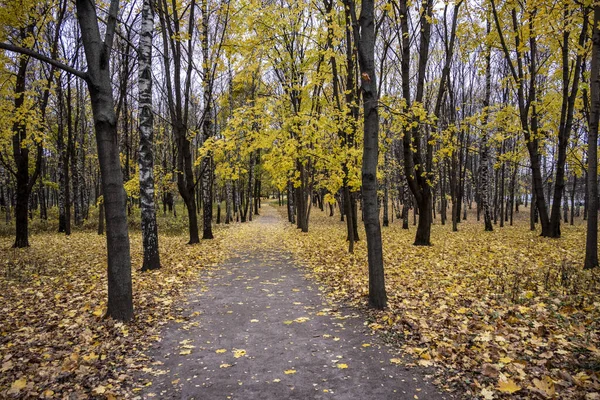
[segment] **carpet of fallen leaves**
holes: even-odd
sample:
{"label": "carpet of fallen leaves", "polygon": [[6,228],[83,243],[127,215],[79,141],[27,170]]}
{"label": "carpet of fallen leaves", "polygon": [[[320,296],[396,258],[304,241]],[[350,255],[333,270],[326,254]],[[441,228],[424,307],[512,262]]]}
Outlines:
{"label": "carpet of fallen leaves", "polygon": [[157,340],[159,329],[169,320],[184,321],[177,301],[184,295],[191,282],[196,282],[201,269],[209,268],[223,259],[223,232],[219,226],[215,240],[192,246],[186,245],[185,228],[176,236],[161,235],[160,240],[162,270],[140,273],[142,256],[140,231],[130,233],[132,258],[135,320],[127,325],[104,318],[106,297],[106,238],[91,232],[75,232],[69,237],[56,233],[37,233],[30,237],[31,247],[26,249],[11,249],[12,237],[0,237],[0,394],[0,398],[122,398],[127,396],[132,370],[146,367],[143,351],[152,341]]}
{"label": "carpet of fallen leaves", "polygon": [[[451,232],[451,226],[433,225],[431,247],[413,247],[415,227],[404,231],[398,221],[383,229],[384,263],[389,306],[385,311],[371,313],[370,327],[388,337],[413,357],[406,363],[437,368],[437,385],[463,398],[571,398],[600,399],[600,272],[582,271],[585,242],[584,226],[562,226],[562,239],[545,239],[530,231],[524,221],[488,232],[472,219],[459,225],[459,232]],[[348,254],[344,223],[339,221],[339,214],[331,218],[315,209],[312,215],[308,234],[304,234],[289,224],[284,237],[286,245],[309,269],[311,275],[328,286],[332,296],[358,306],[365,306],[368,289],[367,257],[364,229],[352,255]],[[279,209],[285,219],[285,207]]]}

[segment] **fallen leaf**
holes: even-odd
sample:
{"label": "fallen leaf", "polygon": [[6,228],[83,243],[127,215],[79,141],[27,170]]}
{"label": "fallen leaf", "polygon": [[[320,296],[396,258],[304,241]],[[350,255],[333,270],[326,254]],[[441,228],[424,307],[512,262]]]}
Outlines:
{"label": "fallen leaf", "polygon": [[522,388],[517,385],[516,384],[512,379],[510,379],[503,381],[504,380],[499,381],[497,388],[499,392],[511,394],[521,390]]}
{"label": "fallen leaf", "polygon": [[27,381],[25,377],[23,377],[13,382],[10,388],[10,391],[14,392],[18,392],[22,389],[26,387],[27,383]]}
{"label": "fallen leaf", "polygon": [[239,358],[246,355],[246,351],[243,349],[235,349],[233,350],[234,356],[235,358]]}

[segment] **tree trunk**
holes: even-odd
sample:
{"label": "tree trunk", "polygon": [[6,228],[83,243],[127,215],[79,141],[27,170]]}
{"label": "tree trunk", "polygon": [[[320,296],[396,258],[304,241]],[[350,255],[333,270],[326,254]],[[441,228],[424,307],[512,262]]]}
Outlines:
{"label": "tree trunk", "polygon": [[295,217],[294,196],[294,190],[292,182],[290,181],[287,186],[286,191],[287,189],[287,198],[288,218],[289,222],[293,224],[295,223]]}
{"label": "tree trunk", "polygon": [[138,77],[139,91],[139,169],[141,212],[141,223],[144,253],[142,271],[160,269],[160,262],[154,193],[154,171],[153,138],[152,85],[152,37],[154,29],[154,8],[151,0],[144,0],[143,5],[139,49],[139,73]]}
{"label": "tree trunk", "polygon": [[432,224],[431,215],[432,211],[431,209],[432,205],[431,200],[431,192],[429,188],[424,188],[421,200],[417,200],[417,204],[419,215],[416,235],[414,245],[421,246],[431,246],[430,238],[431,224]]}
{"label": "tree trunk", "polygon": [[77,14],[88,67],[88,85],[93,112],[99,163],[101,172],[106,216],[108,262],[108,290],[107,315],[121,321],[130,321],[133,317],[130,247],[127,224],[126,205],[126,195],[123,185],[123,177],[121,169],[117,136],[117,125],[110,72],[110,55],[119,6],[118,0],[113,0],[110,5],[104,42],[101,38],[95,6],[92,0],[76,0]]}
{"label": "tree trunk", "polygon": [[[489,152],[487,126],[489,115],[489,110],[491,94],[491,48],[488,46],[486,50],[486,71],[485,96],[483,105],[484,111],[482,119],[483,130],[481,138],[481,152],[479,178],[480,188],[479,193],[479,197],[481,201],[481,208],[484,218],[484,231],[493,231],[493,227],[489,202],[489,191],[488,187],[489,177]],[[490,23],[488,19],[487,24],[487,32],[489,35],[490,29]]]}
{"label": "tree trunk", "polygon": [[[72,199],[74,214],[74,225],[78,227],[82,225],[83,221],[81,213],[81,197],[80,176],[78,166],[78,159],[77,155],[78,151],[77,147],[79,126],[82,122],[80,119],[80,112],[76,108],[74,126],[70,131],[70,135],[68,146],[70,166],[71,171]],[[69,83],[68,90],[68,101],[69,109],[72,109],[71,85]],[[77,108],[79,107],[78,100],[76,100],[77,104]],[[76,99],[80,98],[76,95]]]}
{"label": "tree trunk", "polygon": [[[203,100],[204,106],[202,130],[203,139],[203,143],[212,137],[213,122],[212,101],[212,76],[211,71],[212,65],[209,61],[209,15],[208,0],[203,0],[201,4],[202,10],[202,27],[201,44],[203,60]],[[203,228],[203,239],[213,239],[212,225],[213,209],[212,211],[213,197],[213,168],[212,155],[209,151],[202,160],[202,178]]]}
{"label": "tree trunk", "polygon": [[228,180],[225,184],[226,206],[226,211],[225,224],[229,224],[232,220],[232,185],[231,181]]}
{"label": "tree trunk", "polygon": [[[560,215],[561,197],[565,192],[565,167],[567,159],[567,151],[573,123],[574,108],[579,86],[580,73],[583,57],[581,53],[577,52],[576,60],[574,66],[570,68],[572,61],[569,52],[569,42],[570,30],[565,26],[563,33],[563,40],[561,52],[562,56],[562,102],[561,113],[558,136],[558,152],[553,200],[550,219],[550,237],[557,238],[561,236],[560,223]],[[583,47],[586,39],[588,18],[587,7],[582,6],[584,13],[581,33],[579,37],[579,47]],[[571,18],[568,12],[565,8],[564,15],[564,24],[567,25],[567,21]],[[573,77],[571,91],[569,94],[569,84],[571,80],[571,73]],[[568,204],[565,197],[565,205]]]}
{"label": "tree trunk", "polygon": [[588,147],[588,181],[589,199],[584,269],[598,268],[598,192],[597,169],[597,158],[598,130],[600,115],[600,5],[594,5],[594,20],[592,42],[592,57],[590,75],[590,84],[591,104],[589,118]]}
{"label": "tree trunk", "polygon": [[364,141],[362,175],[362,197],[364,204],[363,212],[367,241],[369,276],[369,306],[378,309],[385,309],[387,302],[387,298],[384,281],[384,273],[381,231],[377,201],[377,174],[379,130],[378,95],[376,82],[374,53],[375,47],[375,27],[374,0],[363,0],[361,5],[360,24],[360,39],[358,43],[359,63],[361,73],[362,83],[364,118]]}
{"label": "tree trunk", "polygon": [[[14,248],[20,248],[29,247],[28,236],[28,211],[30,190],[29,189],[29,150],[27,146],[21,146],[27,135],[26,125],[22,122],[17,120],[13,124],[12,130],[13,154],[16,166],[16,195],[15,216],[16,230],[15,241],[13,245]],[[26,73],[29,57],[21,56],[19,60],[19,67],[16,75],[14,109],[18,112],[23,106],[26,87]],[[23,34],[26,30],[22,30]]]}
{"label": "tree trunk", "polygon": [[577,184],[577,176],[573,174],[573,182],[571,194],[570,198],[571,202],[570,219],[570,225],[574,225],[575,209],[575,195]]}

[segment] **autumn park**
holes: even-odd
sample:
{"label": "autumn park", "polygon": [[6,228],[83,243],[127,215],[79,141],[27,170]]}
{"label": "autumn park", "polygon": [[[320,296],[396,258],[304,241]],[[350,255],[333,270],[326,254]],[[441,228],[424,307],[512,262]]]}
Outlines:
{"label": "autumn park", "polygon": [[598,130],[600,118],[600,0],[0,0],[0,399],[337,399],[341,400],[434,399],[600,399],[600,271],[598,259]]}

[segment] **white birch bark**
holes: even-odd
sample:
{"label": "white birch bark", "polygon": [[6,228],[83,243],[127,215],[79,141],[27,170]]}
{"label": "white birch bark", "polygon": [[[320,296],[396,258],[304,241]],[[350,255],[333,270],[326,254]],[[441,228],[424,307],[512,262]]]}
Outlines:
{"label": "white birch bark", "polygon": [[140,138],[139,155],[141,218],[144,257],[142,270],[151,270],[160,268],[160,260],[158,246],[158,239],[154,193],[153,154],[153,125],[152,102],[152,77],[151,73],[152,51],[152,38],[154,26],[154,12],[152,0],[143,0],[142,18],[139,47],[139,74],[138,78],[139,90],[139,134]]}

